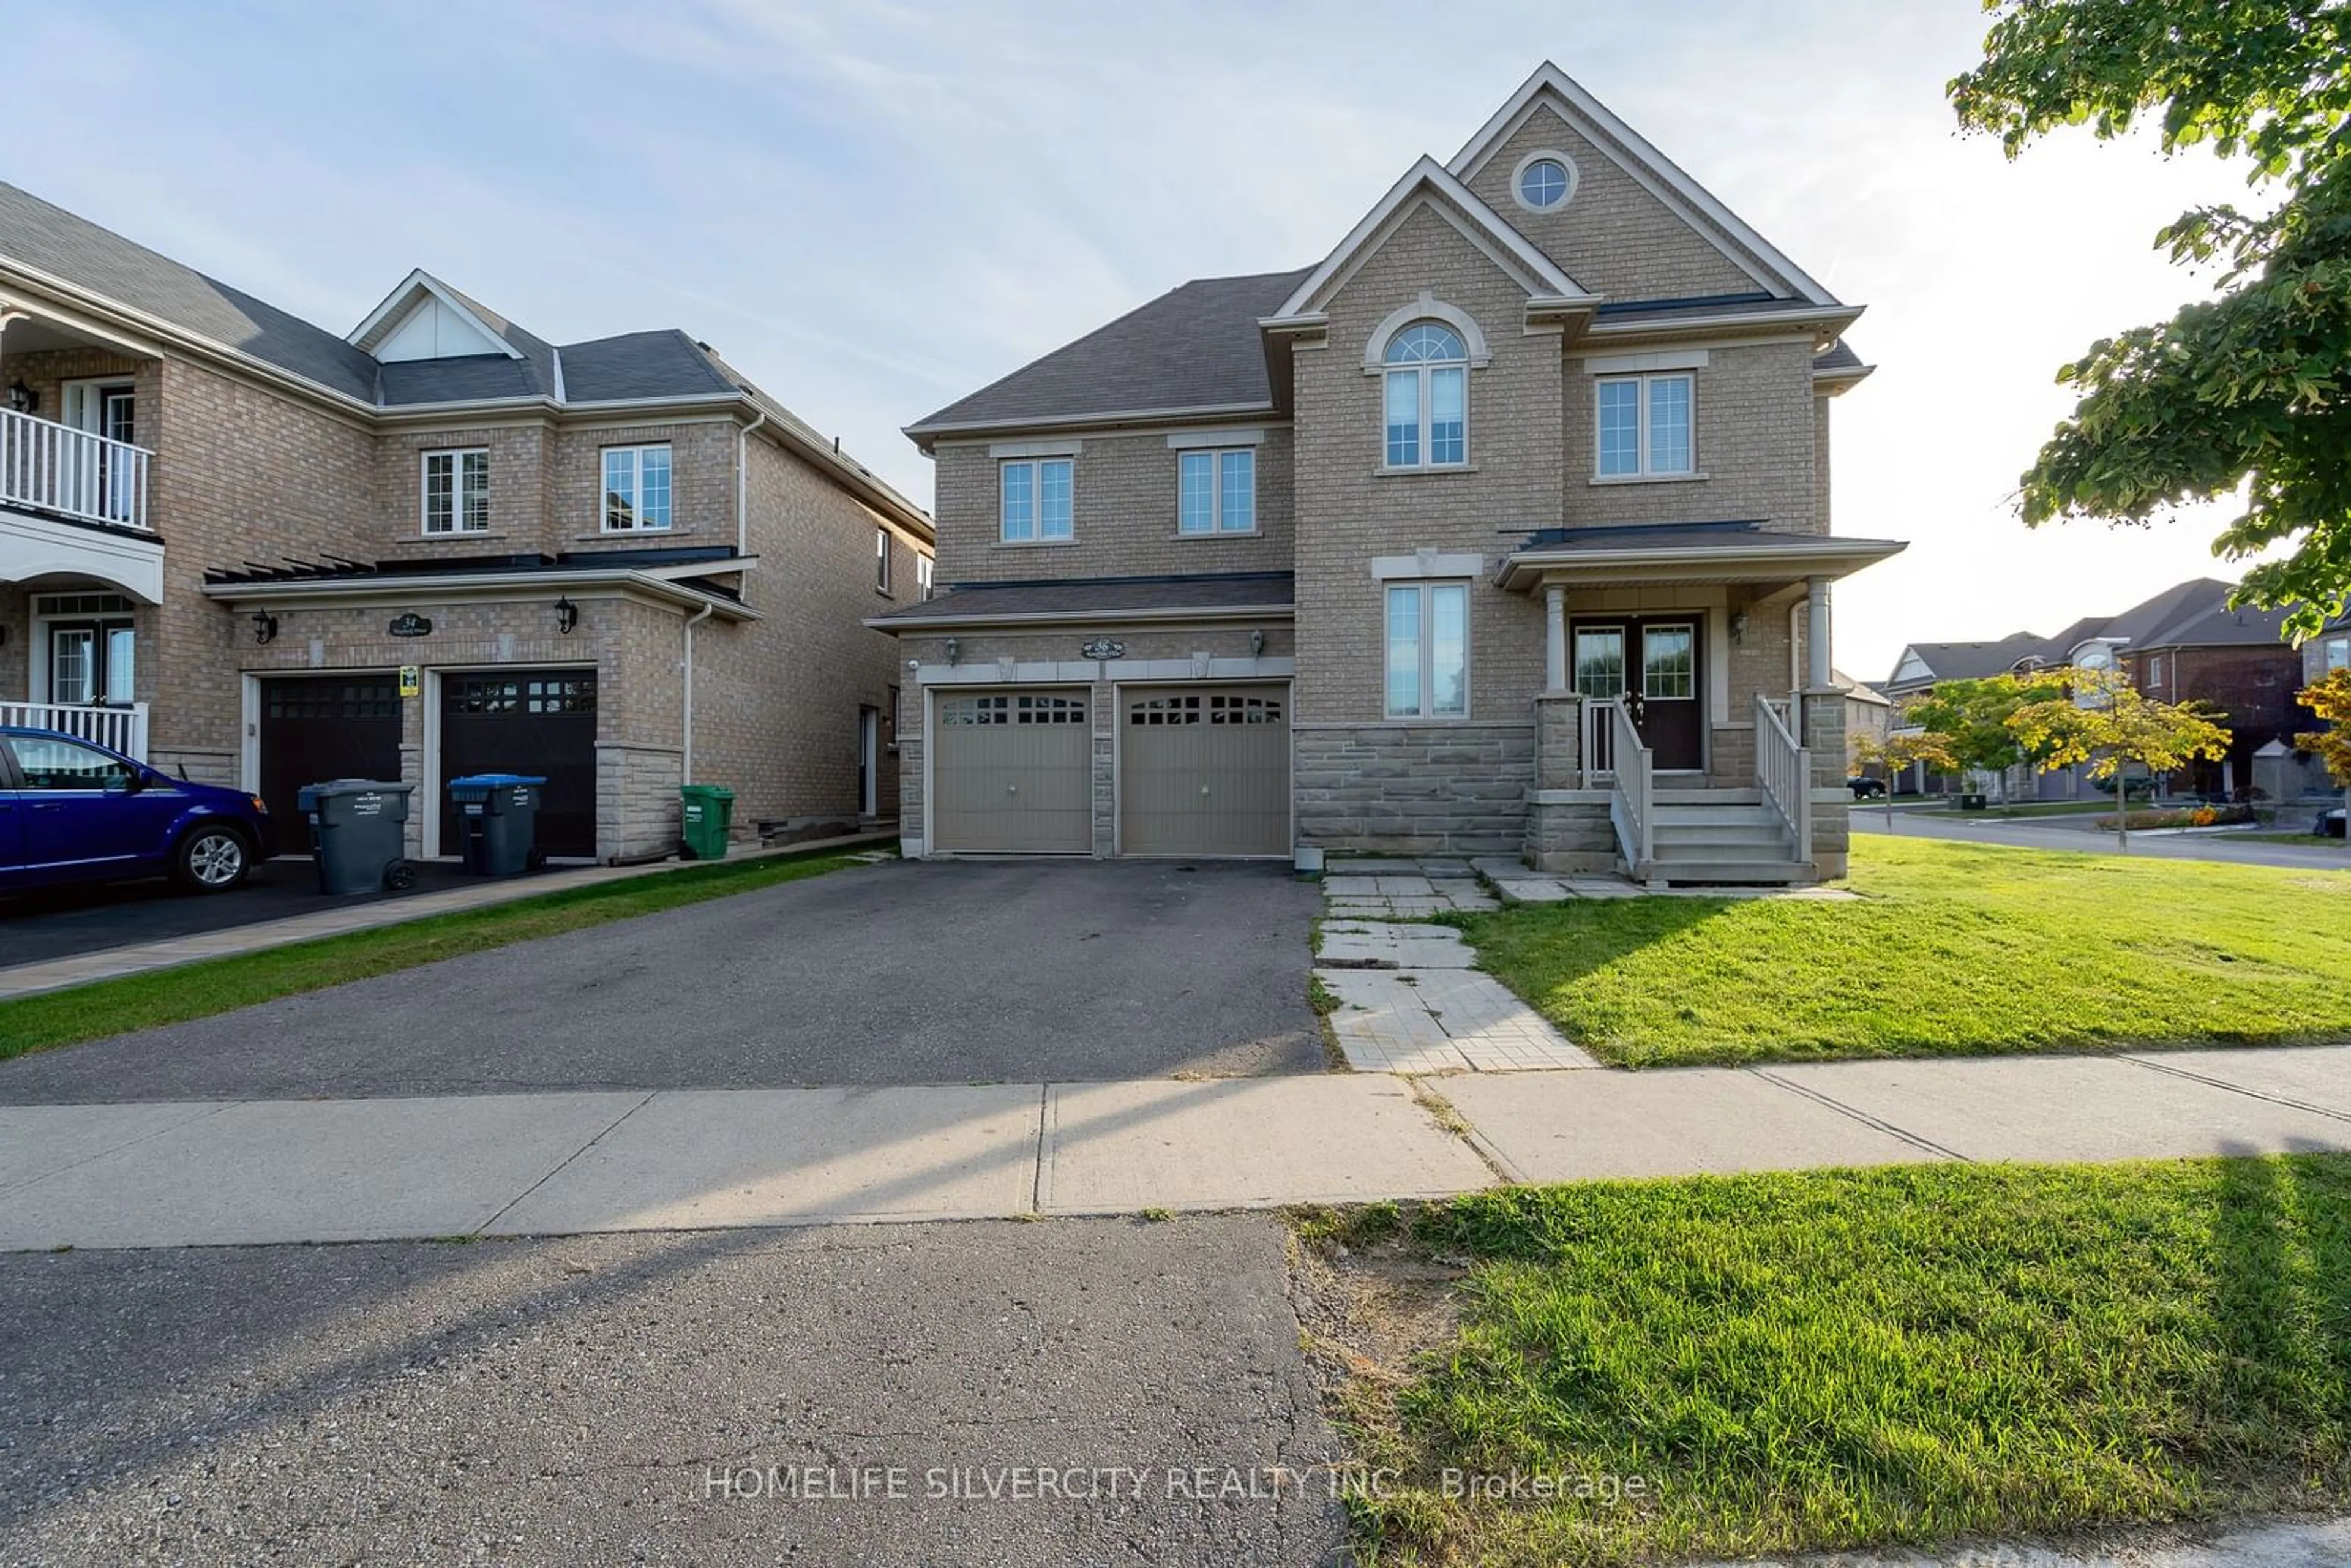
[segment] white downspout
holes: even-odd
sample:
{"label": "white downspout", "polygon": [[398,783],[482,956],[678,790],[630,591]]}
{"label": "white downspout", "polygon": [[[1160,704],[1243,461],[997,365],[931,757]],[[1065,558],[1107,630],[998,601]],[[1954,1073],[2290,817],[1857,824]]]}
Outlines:
{"label": "white downspout", "polygon": [[684,622],[684,641],[681,785],[693,783],[694,664],[694,632],[695,626],[714,614],[716,603],[705,602]]}
{"label": "white downspout", "polygon": [[738,435],[737,558],[747,555],[747,454],[750,436],[766,423],[768,416],[763,409],[753,422],[740,429]]}

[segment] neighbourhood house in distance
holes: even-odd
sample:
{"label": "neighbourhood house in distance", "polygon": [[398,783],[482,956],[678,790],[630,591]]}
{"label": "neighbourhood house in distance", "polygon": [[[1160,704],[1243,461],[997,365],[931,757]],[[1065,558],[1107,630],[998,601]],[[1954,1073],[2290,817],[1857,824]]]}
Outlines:
{"label": "neighbourhood house in distance", "polygon": [[1301,268],[1189,282],[909,427],[936,465],[942,594],[874,621],[899,636],[914,675],[903,709],[902,833],[906,852],[1285,857],[1329,850],[1507,855],[1557,872],[1624,871],[1644,881],[1803,882],[1843,873],[1845,857],[1844,694],[1831,679],[1830,583],[1902,548],[1830,532],[1829,404],[1870,373],[1842,336],[1858,316],[1564,74],[1545,64],[1446,163],[1424,157],[1321,260]]}
{"label": "neighbourhood house in distance", "polygon": [[[2198,762],[2190,773],[2168,780],[2174,791],[2211,798],[2237,798],[2257,787],[2255,759],[2267,747],[2291,749],[2292,738],[2314,722],[2296,699],[2307,656],[2282,641],[2283,612],[2229,608],[2231,583],[2199,578],[2177,585],[2116,616],[2083,618],[2051,637],[2019,632],[1994,642],[1913,643],[1906,647],[1883,690],[1899,709],[1928,693],[1940,681],[1979,678],[2064,665],[2122,671],[2141,691],[2167,702],[2201,702],[2218,710],[2233,737],[2226,759]],[[2021,768],[2003,782],[2010,796],[2053,800],[2103,797],[2081,767],[2037,774]],[[1951,781],[1907,769],[1898,788],[1912,792],[1946,789]],[[2296,762],[2260,787],[2268,794],[2278,794],[2277,779],[2288,780],[2288,793],[2301,794],[2303,765]],[[2313,663],[2325,657],[2325,635],[2311,643]]]}
{"label": "neighbourhood house in distance", "polygon": [[546,776],[539,842],[551,854],[614,860],[674,851],[682,780],[733,786],[738,831],[885,819],[895,811],[895,645],[862,623],[878,608],[914,603],[930,580],[929,518],[702,344],[674,329],[554,345],[423,272],[412,273],[348,336],[322,329],[10,186],[0,188],[0,721],[66,728],[199,780],[246,787],[289,819],[303,782],[353,775],[413,782],[412,851],[428,856],[458,847],[444,781],[486,769]]}

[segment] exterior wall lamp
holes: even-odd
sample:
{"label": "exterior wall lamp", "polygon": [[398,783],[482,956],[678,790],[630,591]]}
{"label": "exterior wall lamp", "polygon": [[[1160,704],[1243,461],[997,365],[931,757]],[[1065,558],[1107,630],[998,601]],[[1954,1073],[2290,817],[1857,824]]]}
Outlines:
{"label": "exterior wall lamp", "polygon": [[17,414],[34,414],[39,405],[39,394],[19,378],[9,387],[7,395],[10,409]]}
{"label": "exterior wall lamp", "polygon": [[579,607],[569,601],[568,596],[559,597],[554,608],[559,632],[567,635],[572,632],[578,624],[580,614]]}
{"label": "exterior wall lamp", "polygon": [[1253,629],[1249,633],[1249,641],[1252,658],[1262,657],[1266,638],[1262,630]]}
{"label": "exterior wall lamp", "polygon": [[1729,624],[1729,634],[1734,643],[1743,645],[1749,624],[1748,612],[1742,609],[1732,612]]}
{"label": "exterior wall lamp", "polygon": [[945,653],[946,663],[953,667],[959,662],[959,643],[957,639],[949,636],[945,642]]}
{"label": "exterior wall lamp", "polygon": [[251,618],[256,645],[266,645],[273,642],[278,632],[278,622],[277,617],[264,611],[256,611]]}

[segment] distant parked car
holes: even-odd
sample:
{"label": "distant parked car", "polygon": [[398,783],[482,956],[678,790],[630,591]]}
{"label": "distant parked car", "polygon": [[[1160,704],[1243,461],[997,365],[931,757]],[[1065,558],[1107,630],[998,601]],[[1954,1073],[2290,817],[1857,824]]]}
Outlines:
{"label": "distant parked car", "polygon": [[195,892],[225,892],[243,883],[255,862],[275,853],[277,838],[266,806],[257,796],[174,779],[118,753],[59,731],[0,726],[0,893],[81,882],[131,880],[168,875]]}
{"label": "distant parked car", "polygon": [[2344,808],[2337,808],[2320,815],[2314,826],[2313,832],[2321,837],[2343,838],[2346,837],[2346,815]]}
{"label": "distant parked car", "polygon": [[1884,799],[1887,793],[1886,784],[1881,779],[1865,776],[1852,776],[1846,780],[1847,786],[1855,800]]}

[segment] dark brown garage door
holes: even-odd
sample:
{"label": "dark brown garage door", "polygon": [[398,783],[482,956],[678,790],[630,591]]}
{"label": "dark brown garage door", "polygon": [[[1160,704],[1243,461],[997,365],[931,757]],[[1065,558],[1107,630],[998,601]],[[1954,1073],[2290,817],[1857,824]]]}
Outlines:
{"label": "dark brown garage door", "polygon": [[443,681],[441,707],[442,853],[461,852],[460,817],[445,804],[445,779],[480,773],[509,773],[546,777],[537,830],[537,845],[545,854],[590,858],[596,853],[596,673],[583,670],[522,670],[446,675]]}
{"label": "dark brown garage door", "polygon": [[401,777],[401,706],[395,677],[389,673],[266,678],[260,682],[259,754],[260,791],[278,825],[281,850],[306,853],[309,846],[307,821],[298,809],[298,794],[303,785],[350,777],[397,781]]}

